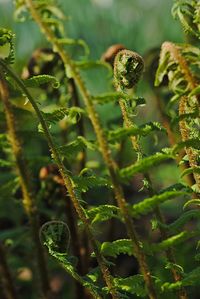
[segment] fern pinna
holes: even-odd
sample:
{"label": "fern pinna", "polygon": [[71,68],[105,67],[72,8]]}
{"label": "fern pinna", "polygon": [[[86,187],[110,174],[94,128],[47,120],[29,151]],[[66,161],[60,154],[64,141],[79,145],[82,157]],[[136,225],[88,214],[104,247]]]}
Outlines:
{"label": "fern pinna", "polygon": [[[16,2],[16,17],[21,19],[30,15],[44,33],[52,48],[37,51],[34,57],[36,66],[20,79],[10,66],[13,62],[14,49],[13,36],[7,29],[0,29],[0,45],[3,52],[0,57],[1,84],[0,93],[6,115],[12,112],[11,121],[19,122],[12,99],[14,93],[23,97],[33,120],[37,123],[41,139],[46,138],[51,156],[42,161],[40,176],[43,183],[37,197],[42,200],[49,188],[48,180],[56,186],[63,200],[62,204],[66,214],[53,215],[51,210],[45,217],[49,220],[42,225],[39,233],[38,218],[40,210],[32,214],[32,210],[27,212],[36,242],[36,248],[40,248],[39,238],[54,258],[76,282],[76,288],[80,290],[76,298],[128,298],[147,297],[153,299],[162,297],[167,298],[191,298],[199,284],[198,250],[198,238],[199,231],[197,223],[200,214],[198,210],[200,189],[199,152],[199,50],[198,46],[199,30],[199,1],[176,1],[173,8],[173,15],[179,18],[186,32],[193,37],[195,46],[188,44],[183,45],[166,42],[162,45],[155,83],[156,87],[166,79],[170,90],[174,95],[167,104],[166,108],[172,132],[179,126],[181,136],[175,136],[176,143],[171,147],[156,149],[147,155],[142,148],[142,138],[166,133],[165,128],[157,122],[150,122],[139,125],[135,124],[135,115],[140,105],[145,103],[144,99],[136,96],[135,86],[142,76],[144,69],[144,62],[141,56],[134,52],[124,49],[116,54],[114,65],[114,90],[102,94],[92,95],[83,79],[85,69],[105,67],[111,73],[113,67],[102,61],[90,61],[88,47],[84,41],[66,38],[63,27],[64,15],[52,1],[38,1],[25,0]],[[151,177],[153,170],[161,165],[165,168],[167,163],[175,163],[181,164],[185,163],[185,169],[180,175],[180,181],[164,189],[157,190]],[[120,127],[103,128],[96,106],[108,104],[120,105],[124,125]],[[129,198],[126,194],[127,187],[138,173],[142,175],[143,183],[147,196],[139,200]],[[9,170],[14,164],[18,171],[19,182],[23,195],[30,195],[29,181],[24,188],[23,177],[27,178],[26,165],[20,168],[20,161],[16,157],[13,165],[2,159],[1,166]],[[117,261],[121,255],[130,256],[134,268],[138,268],[133,275],[121,277],[117,273]],[[120,152],[130,137],[134,154],[132,164],[117,163]],[[169,223],[164,220],[163,203],[173,207],[177,200],[184,210]],[[119,239],[114,239],[112,234],[110,240],[102,240],[98,232],[104,223],[108,224],[109,229],[112,233],[119,227],[127,232]],[[67,50],[68,46],[83,47],[84,55],[78,60]],[[88,196],[99,196],[96,191],[100,189],[105,190],[106,198],[101,199],[101,203],[95,206]],[[179,258],[178,252],[184,245],[186,254],[192,254],[191,261],[192,267]],[[10,129],[9,117],[6,118],[9,133],[15,132],[15,140],[9,139],[11,150],[15,156],[15,143],[18,138],[13,125]],[[51,298],[53,291],[49,289],[48,276],[42,286],[43,298]],[[148,222],[148,238],[140,237],[143,233],[138,224]],[[181,178],[192,174],[194,184],[187,185]],[[40,269],[45,260],[41,248],[38,263]],[[57,99],[52,109],[45,108],[51,98]],[[94,132],[90,135],[84,127],[90,121]],[[97,164],[89,158],[96,154]],[[47,271],[44,265],[45,271],[41,276],[44,280]],[[43,54],[50,58],[43,61]],[[39,93],[45,85],[45,92]],[[67,215],[67,224],[63,221]]]}

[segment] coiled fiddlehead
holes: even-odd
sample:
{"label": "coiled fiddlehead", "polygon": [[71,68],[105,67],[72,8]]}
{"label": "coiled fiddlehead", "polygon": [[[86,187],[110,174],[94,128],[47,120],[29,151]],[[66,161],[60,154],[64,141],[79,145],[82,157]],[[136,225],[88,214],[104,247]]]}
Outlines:
{"label": "coiled fiddlehead", "polygon": [[140,79],[144,69],[144,63],[143,59],[140,55],[135,52],[128,50],[124,49],[126,50],[122,50],[116,55],[114,63],[114,77],[115,85],[119,86],[122,90],[125,88],[129,89],[133,87],[137,84]]}

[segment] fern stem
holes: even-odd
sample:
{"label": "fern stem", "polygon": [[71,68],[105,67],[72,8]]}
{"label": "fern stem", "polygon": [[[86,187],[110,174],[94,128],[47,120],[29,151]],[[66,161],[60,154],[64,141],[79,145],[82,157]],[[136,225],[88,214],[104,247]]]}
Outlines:
{"label": "fern stem", "polygon": [[[163,51],[168,51],[170,54],[173,60],[180,65],[180,68],[182,73],[185,78],[186,82],[188,82],[188,89],[191,91],[197,87],[198,86],[197,82],[195,78],[191,72],[187,62],[186,60],[181,54],[177,46],[174,44],[170,42],[165,42],[162,46]],[[197,155],[191,146],[190,148],[186,148],[186,152],[188,156],[189,160],[190,167],[194,167],[198,166],[197,161]],[[190,133],[186,123],[185,120],[181,120],[179,123],[182,139],[184,141],[188,140],[190,137]],[[179,103],[179,115],[185,114],[186,110],[187,102],[187,98],[186,96],[182,96]],[[200,175],[196,173],[193,174],[193,175],[197,185],[200,191]],[[197,95],[196,100],[199,106],[200,101],[200,97],[198,96]]]}
{"label": "fern stem", "polygon": [[4,106],[9,137],[13,153],[15,158],[16,166],[19,178],[23,196],[23,203],[24,209],[28,217],[30,223],[33,241],[35,246],[38,269],[40,275],[41,287],[44,298],[48,298],[48,294],[50,289],[48,277],[48,273],[43,249],[39,239],[39,222],[35,200],[33,196],[32,187],[30,183],[29,170],[28,172],[27,164],[25,160],[23,150],[18,136],[16,130],[15,118],[12,106],[9,100],[8,88],[2,72],[0,78],[0,93],[2,101]]}
{"label": "fern stem", "polygon": [[195,79],[190,70],[186,60],[185,59],[181,54],[178,47],[174,44],[171,42],[164,42],[162,46],[162,50],[165,52],[166,51],[170,53],[173,60],[180,65],[180,67],[181,71],[185,78],[186,82],[188,82],[188,86],[190,90],[193,90],[196,86],[197,88],[197,83]]}
{"label": "fern stem", "polygon": [[134,252],[138,260],[140,267],[142,273],[148,290],[148,294],[151,299],[157,298],[153,283],[147,264],[145,256],[140,246],[138,238],[133,223],[133,221],[129,214],[126,201],[124,197],[123,191],[118,181],[117,174],[117,166],[113,160],[111,156],[111,152],[108,145],[104,132],[103,132],[99,117],[95,110],[91,97],[76,67],[66,51],[64,49],[58,42],[50,28],[43,22],[41,17],[34,6],[33,1],[29,0],[26,0],[27,7],[28,7],[34,20],[37,22],[41,30],[53,46],[55,50],[60,56],[63,62],[66,69],[66,74],[68,69],[71,76],[74,80],[83,98],[85,104],[98,141],[102,155],[107,166],[110,174],[113,186],[115,197],[123,215],[128,234],[133,242]]}
{"label": "fern stem", "polygon": [[64,184],[73,203],[75,209],[79,217],[83,223],[87,232],[89,238],[93,247],[98,262],[104,279],[109,289],[113,299],[118,299],[119,297],[118,293],[114,287],[112,282],[112,278],[110,274],[109,270],[105,264],[104,259],[99,250],[98,245],[90,227],[89,221],[85,214],[84,210],[80,204],[79,199],[77,196],[76,191],[73,186],[72,181],[67,171],[57,150],[45,120],[35,101],[22,81],[0,58],[0,64],[5,70],[15,81],[18,85],[24,94],[26,95],[34,109],[43,129],[46,138],[48,142],[49,147],[51,151],[52,156],[55,161],[57,165],[64,182]]}
{"label": "fern stem", "polygon": [[[186,149],[185,150],[188,156],[190,167],[194,167],[192,168],[198,167],[198,160],[199,156],[192,147],[186,147]],[[186,141],[190,139],[190,131],[185,120],[186,119],[183,119],[179,121],[179,124],[181,135],[183,141]],[[180,116],[186,113],[187,102],[188,100],[187,96],[182,96],[179,103],[179,114]],[[200,174],[194,172],[193,174],[194,178],[199,190],[200,190]]]}
{"label": "fern stem", "polygon": [[[125,101],[123,99],[119,99],[119,103],[121,110],[124,122],[126,128],[130,128],[134,126],[133,120],[130,118],[129,113],[127,109]],[[120,57],[125,53],[126,55],[126,50],[124,50],[117,54],[114,65],[115,85],[115,87],[117,91],[122,93],[124,92],[117,75],[118,75],[117,71]],[[143,154],[139,143],[136,136],[130,136],[131,143],[133,148],[137,154],[138,155],[138,159],[142,159]],[[148,181],[149,187],[148,185],[149,196],[153,196],[154,192],[152,182],[148,172],[144,174],[144,178]],[[160,209],[158,205],[154,211],[155,214],[157,219],[160,223],[165,224],[165,222]],[[170,249],[166,250],[166,255],[168,259],[171,263],[176,263],[174,254],[172,248],[168,248]],[[171,270],[174,281],[178,281],[181,280],[181,277],[174,267]],[[160,231],[162,239],[163,240],[167,239],[168,236],[167,231],[164,227],[160,226]],[[187,299],[187,295],[184,289],[182,287],[179,293],[179,298],[182,299]],[[143,64],[142,60],[138,54],[138,58],[136,53],[134,51],[132,55],[133,59],[133,63],[135,62],[136,58],[139,63]],[[127,52],[131,55],[131,50]],[[135,84],[132,84],[132,88],[134,88]]]}
{"label": "fern stem", "polygon": [[5,251],[3,244],[0,243],[0,274],[3,286],[3,292],[5,293],[6,299],[16,299],[18,298],[17,293],[15,288],[10,270],[8,265],[7,262]]}

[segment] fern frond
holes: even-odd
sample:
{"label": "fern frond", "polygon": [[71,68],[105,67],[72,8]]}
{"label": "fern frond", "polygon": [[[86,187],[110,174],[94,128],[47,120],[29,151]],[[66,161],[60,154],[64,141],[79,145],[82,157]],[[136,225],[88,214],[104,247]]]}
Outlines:
{"label": "fern frond", "polygon": [[154,197],[148,198],[143,200],[137,204],[135,204],[131,207],[130,211],[132,215],[132,216],[136,218],[142,216],[140,215],[145,215],[149,213],[155,209],[155,207],[164,202],[173,198],[174,198],[187,195],[189,194],[185,191],[169,191],[156,195],[152,196]]}
{"label": "fern frond", "polygon": [[122,219],[121,218],[120,214],[120,210],[118,207],[111,205],[99,205],[98,207],[94,207],[87,210],[87,214],[92,224],[103,222],[111,219],[112,218]]}
{"label": "fern frond", "polygon": [[130,256],[134,255],[133,254],[133,245],[131,240],[129,239],[121,239],[111,242],[105,242],[101,244],[101,251],[104,256],[115,257],[115,259],[118,255],[122,254],[126,254]]}
{"label": "fern frond", "polygon": [[57,148],[59,152],[63,157],[67,157],[69,159],[76,156],[78,153],[78,152],[82,151],[86,149],[93,150],[91,151],[97,150],[97,148],[94,142],[89,141],[85,138],[81,136],[78,136],[75,141],[73,141],[65,145],[61,146],[60,146]]}
{"label": "fern frond", "polygon": [[172,14],[174,17],[179,19],[183,27],[183,30],[188,34],[190,34],[198,38],[200,38],[200,29],[198,25],[199,23],[199,13],[200,5],[198,0],[176,0],[176,1],[172,9]]}
{"label": "fern frond", "polygon": [[200,267],[197,267],[197,268],[188,273],[186,273],[184,274],[184,278],[182,280],[172,283],[167,282],[162,285],[161,288],[163,292],[179,289],[182,287],[187,286],[196,286],[200,284],[199,280],[200,272]]}
{"label": "fern frond", "polygon": [[131,165],[120,170],[119,171],[119,176],[121,180],[127,180],[131,178],[132,178],[133,175],[140,172],[145,172],[149,170],[149,168],[153,167],[160,164],[161,163],[170,159],[173,159],[174,157],[171,150],[164,152],[157,153],[151,156],[149,156],[143,159],[138,161],[132,165]]}
{"label": "fern frond", "polygon": [[147,295],[147,293],[144,286],[143,276],[138,274],[136,275],[124,278],[114,278],[114,283],[119,290],[122,291],[127,292],[127,293],[141,297],[146,297]]}
{"label": "fern frond", "polygon": [[70,121],[74,124],[78,122],[81,116],[86,114],[84,109],[74,106],[75,107],[67,108],[60,108],[55,110],[51,112],[42,112],[43,116],[48,124],[48,125],[57,123],[59,121],[66,117]]}
{"label": "fern frond", "polygon": [[111,142],[115,142],[120,140],[126,137],[131,136],[145,136],[154,131],[161,131],[166,132],[165,128],[160,125],[160,123],[156,122],[149,122],[149,123],[139,126],[134,126],[130,128],[119,128],[115,130],[110,130],[108,133],[108,140]]}
{"label": "fern frond", "polygon": [[49,83],[51,83],[54,88],[58,88],[60,85],[59,81],[56,78],[56,77],[49,75],[36,75],[38,76],[34,76],[26,80],[24,80],[24,83],[26,87],[39,87],[44,84]]}
{"label": "fern frond", "polygon": [[109,182],[108,179],[101,177],[95,175],[92,170],[86,168],[82,170],[79,176],[73,176],[73,180],[76,186],[80,191],[81,192],[85,192],[92,188],[105,186],[108,187],[108,186],[111,187]]}
{"label": "fern frond", "polygon": [[197,167],[191,167],[186,169],[181,173],[181,177],[182,177],[191,173],[196,173],[200,174],[200,167],[196,166]]}
{"label": "fern frond", "polygon": [[167,225],[162,225],[164,224],[159,223],[159,225],[164,227],[171,231],[175,231],[177,230],[189,221],[193,219],[199,219],[200,215],[200,211],[198,210],[191,210],[184,213],[176,220],[174,222]]}

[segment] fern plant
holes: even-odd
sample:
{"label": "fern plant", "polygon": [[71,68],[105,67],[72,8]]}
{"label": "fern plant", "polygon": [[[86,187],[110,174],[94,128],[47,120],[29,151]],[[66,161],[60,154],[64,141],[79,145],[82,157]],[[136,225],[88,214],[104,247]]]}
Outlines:
{"label": "fern plant", "polygon": [[[23,21],[30,17],[36,22],[53,48],[39,50],[33,55],[28,71],[24,72],[22,80],[15,72],[11,66],[14,60],[13,34],[6,29],[0,29],[0,93],[5,113],[9,139],[4,135],[0,136],[2,157],[0,161],[2,167],[10,173],[14,166],[17,170],[14,185],[23,199],[22,203],[28,216],[35,245],[42,289],[35,294],[49,299],[56,294],[49,285],[48,276],[52,274],[52,260],[48,260],[47,268],[42,243],[54,260],[76,281],[76,296],[73,292],[73,298],[138,298],[147,297],[152,299],[161,298],[191,298],[199,284],[199,254],[194,251],[199,248],[197,238],[199,234],[198,219],[200,215],[198,210],[200,189],[199,150],[199,52],[197,45],[199,22],[199,1],[176,1],[173,10],[173,15],[178,17],[188,33],[195,36],[195,46],[188,44],[178,45],[166,41],[161,48],[160,59],[155,81],[156,87],[165,79],[174,95],[167,105],[166,110],[171,120],[172,131],[179,125],[180,133],[172,147],[156,149],[148,155],[142,147],[141,138],[160,135],[166,136],[166,131],[162,125],[157,122],[148,122],[138,126],[135,122],[135,115],[140,105],[145,103],[144,99],[136,96],[136,85],[144,72],[144,61],[140,55],[129,50],[123,49],[114,53],[114,82],[115,90],[95,95],[90,92],[84,80],[84,70],[102,67],[112,72],[112,66],[102,61],[90,61],[88,47],[84,41],[71,39],[65,36],[63,24],[64,15],[53,1],[38,1],[25,0],[16,2],[16,16]],[[44,144],[46,139],[49,148],[41,164],[40,175],[41,183],[38,193],[30,183],[35,177],[29,172],[25,158],[26,148],[20,140],[25,138],[17,113],[18,108],[21,114],[25,109],[34,125],[33,131]],[[177,163],[186,165],[184,172],[180,173],[182,177],[192,174],[195,184],[186,185],[182,180],[164,189],[156,190],[152,176],[153,170],[161,165],[163,169],[169,163]],[[116,127],[104,128],[95,105],[104,105],[108,103],[119,104],[124,125]],[[0,262],[0,269],[3,274],[3,289],[6,297],[15,299],[17,295],[5,256]],[[138,201],[127,196],[127,190],[136,174],[143,175],[143,190],[148,194]],[[137,268],[133,274],[124,277],[117,273],[117,263],[121,255],[129,257],[133,267]],[[165,222],[163,204],[171,206],[178,200],[181,208],[195,207],[190,210],[181,212],[168,222]],[[134,152],[132,163],[116,163],[124,145],[130,138],[131,144],[130,150]],[[68,46],[81,47],[85,54],[79,60],[70,53]],[[192,267],[180,259],[178,252],[185,247],[188,257],[192,256]],[[13,183],[13,176],[1,189],[12,197],[17,197],[8,190]],[[106,239],[98,234],[107,224],[110,238]],[[145,236],[138,224],[146,222],[148,237]],[[51,209],[44,208],[46,198],[52,198]],[[113,237],[119,228],[126,232],[121,236]],[[25,101],[25,108],[14,98],[19,97]],[[91,139],[91,132],[85,128],[90,121],[93,130]],[[99,190],[103,190],[103,197],[98,204]],[[184,158],[179,154],[182,150],[186,151]],[[40,230],[38,216],[43,220]],[[96,164],[89,156],[96,156]],[[63,202],[57,203],[57,198],[61,198]],[[188,240],[192,241],[193,247],[189,246]],[[11,147],[6,152],[6,145]],[[30,164],[32,159],[27,156]],[[57,103],[52,105],[53,99]]]}

